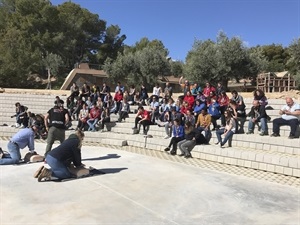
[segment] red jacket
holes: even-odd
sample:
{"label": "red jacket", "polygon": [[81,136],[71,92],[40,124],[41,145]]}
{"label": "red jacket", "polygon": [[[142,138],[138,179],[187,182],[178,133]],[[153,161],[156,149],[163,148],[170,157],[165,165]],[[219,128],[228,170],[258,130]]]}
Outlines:
{"label": "red jacket", "polygon": [[192,108],[194,106],[194,102],[195,102],[194,96],[191,95],[189,96],[186,95],[183,100],[184,101],[188,102],[190,108]]}
{"label": "red jacket", "polygon": [[99,108],[93,108],[90,110],[90,114],[89,119],[98,119],[96,118],[100,119],[100,117],[101,113]]}
{"label": "red jacket", "polygon": [[122,101],[123,99],[123,94],[120,94],[118,91],[116,94],[115,92],[114,100],[118,102]]}
{"label": "red jacket", "polygon": [[229,104],[229,98],[226,94],[225,96],[220,95],[218,99],[218,102],[220,106],[228,106]]}

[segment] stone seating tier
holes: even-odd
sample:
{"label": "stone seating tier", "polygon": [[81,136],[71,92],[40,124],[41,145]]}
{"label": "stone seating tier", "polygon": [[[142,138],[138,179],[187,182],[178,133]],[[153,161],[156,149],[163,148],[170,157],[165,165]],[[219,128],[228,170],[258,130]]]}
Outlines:
{"label": "stone seating tier", "polygon": [[[289,128],[284,126],[282,129],[282,137],[275,138],[266,136],[239,134],[233,136],[232,148],[224,148],[214,145],[215,137],[214,132],[210,145],[197,145],[193,150],[193,157],[213,161],[261,170],[274,172],[293,176],[300,177],[300,163],[298,163],[300,154],[299,149],[299,139],[287,139]],[[135,114],[130,114],[130,116],[125,122],[119,123],[109,132],[86,132],[85,142],[99,142],[111,145],[119,145],[117,146],[129,145],[143,148],[146,144],[146,149],[161,151],[168,145],[170,139],[162,139],[165,135],[164,128],[152,125],[149,132],[154,138],[146,138],[142,135],[132,135],[132,128]],[[5,94],[0,96],[0,123],[14,123],[15,119],[10,117],[14,112],[14,103],[19,102],[25,105],[35,113],[44,113],[52,107],[55,99],[55,95],[50,96],[46,95],[27,95]],[[274,110],[269,110],[268,112],[277,112],[272,115],[272,119],[278,117],[278,110],[285,104],[285,100],[274,100],[272,99],[268,101]],[[5,126],[0,126],[0,135],[6,137],[10,137],[16,132],[16,128]],[[245,99],[246,104],[250,109],[252,99]],[[66,133],[67,136],[75,130],[69,130]],[[116,120],[116,116],[112,114],[112,121]],[[76,128],[76,123],[73,123],[72,129]],[[134,110],[137,106],[133,106],[130,110]],[[271,128],[272,123],[269,123],[269,128]],[[247,121],[244,126],[247,127]],[[65,101],[64,96],[61,97]]]}

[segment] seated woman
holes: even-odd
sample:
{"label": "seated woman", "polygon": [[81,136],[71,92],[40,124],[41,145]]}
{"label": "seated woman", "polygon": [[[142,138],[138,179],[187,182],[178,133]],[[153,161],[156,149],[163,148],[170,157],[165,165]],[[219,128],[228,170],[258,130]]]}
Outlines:
{"label": "seated woman", "polygon": [[103,131],[105,123],[109,123],[110,121],[110,112],[109,108],[105,108],[102,112],[101,114],[101,118],[99,122],[100,122],[100,126],[101,132]]}
{"label": "seated woman", "polygon": [[188,120],[185,124],[184,131],[185,133],[184,140],[178,142],[178,148],[180,149],[181,153],[179,156],[183,156],[186,158],[192,158],[191,152],[193,148],[194,148],[196,144],[207,144],[207,142],[205,138],[198,129],[196,129]]}
{"label": "seated woman", "polygon": [[174,124],[172,128],[172,137],[170,142],[167,148],[164,149],[164,151],[170,151],[170,147],[172,146],[172,149],[170,153],[172,155],[176,155],[177,145],[178,142],[183,140],[184,138],[184,128],[180,123],[182,122],[178,119],[175,119],[174,122]]}
{"label": "seated woman", "polygon": [[121,110],[119,111],[119,115],[118,122],[121,122],[122,120],[126,121],[124,120],[130,116],[128,115],[130,111],[130,105],[127,101],[127,100],[124,99],[121,105]]}
{"label": "seated woman", "polygon": [[84,133],[78,129],[75,134],[71,134],[68,139],[67,139],[60,145],[49,152],[46,157],[47,164],[52,168],[48,169],[42,166],[38,169],[34,175],[35,178],[38,178],[38,182],[45,180],[51,180],[51,176],[61,179],[65,179],[69,178],[76,177],[70,170],[70,168],[66,165],[70,165],[70,162],[72,162],[76,168],[81,168],[83,165],[81,161],[81,150],[82,142],[84,137]]}
{"label": "seated woman", "polygon": [[87,107],[87,104],[84,102],[82,105],[82,109],[80,110],[78,118],[78,122],[77,129],[81,130],[85,130],[84,129],[87,124],[87,120],[89,119],[89,111]]}
{"label": "seated woman", "polygon": [[[232,138],[233,135],[236,131],[236,125],[237,127],[236,121],[232,116],[231,112],[228,110],[227,109],[224,113],[226,122],[226,124],[225,128],[222,128],[216,131],[216,135],[218,140],[215,144],[220,144],[221,147],[224,146],[227,141]],[[221,135],[224,135],[224,139],[222,141]],[[229,143],[229,147],[231,147],[231,143]]]}

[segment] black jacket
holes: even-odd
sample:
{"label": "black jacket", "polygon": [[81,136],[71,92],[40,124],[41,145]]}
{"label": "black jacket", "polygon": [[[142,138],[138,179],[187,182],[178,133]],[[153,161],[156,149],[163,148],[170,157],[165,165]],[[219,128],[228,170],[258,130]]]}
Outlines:
{"label": "black jacket", "polygon": [[257,118],[255,119],[260,120],[262,118],[267,118],[268,116],[265,109],[265,106],[261,105],[259,105],[259,106],[256,110],[254,106],[253,105],[250,111],[247,116],[253,118]]}
{"label": "black jacket", "polygon": [[195,136],[196,142],[196,144],[207,144],[207,141],[200,131],[196,128],[194,128],[191,132],[187,134],[186,132],[185,137],[186,140],[192,140]]}
{"label": "black jacket", "polygon": [[78,148],[80,141],[77,135],[73,134],[71,134],[67,140],[66,140],[60,145],[49,152],[48,154],[60,161],[64,163],[66,163],[70,161],[72,161],[75,166],[77,167],[81,165],[81,151],[79,147]]}

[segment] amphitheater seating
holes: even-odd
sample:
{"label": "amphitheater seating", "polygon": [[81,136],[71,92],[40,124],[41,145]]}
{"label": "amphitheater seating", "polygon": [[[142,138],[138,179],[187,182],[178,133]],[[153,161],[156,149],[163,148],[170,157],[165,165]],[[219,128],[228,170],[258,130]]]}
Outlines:
{"label": "amphitheater seating", "polygon": [[[300,139],[288,139],[290,128],[284,125],[281,129],[281,137],[259,136],[256,128],[255,133],[251,135],[241,134],[237,134],[233,136],[232,147],[221,148],[215,145],[216,137],[214,132],[209,145],[199,145],[194,148],[192,153],[194,158],[202,159],[249,168],[283,174],[291,176],[300,177],[300,163],[299,159],[300,153],[299,147]],[[165,133],[164,128],[152,124],[148,134],[153,137],[145,139],[144,135],[139,134],[135,135],[132,134],[132,128],[134,121],[134,114],[130,114],[126,121],[113,124],[117,119],[117,115],[112,115],[112,127],[110,123],[105,132],[86,132],[85,142],[100,142],[105,144],[122,146],[129,145],[143,148],[145,147],[150,150],[162,151],[169,143],[170,139],[164,139]],[[14,114],[14,106],[15,102],[19,102],[29,108],[28,110],[34,113],[40,113],[44,114],[54,105],[55,95],[27,94],[0,93],[0,126],[0,137],[11,137],[18,129],[10,126],[15,124],[15,118],[9,117]],[[283,99],[269,99],[269,105],[273,108],[267,111],[272,119],[277,118],[279,109],[286,103]],[[251,106],[252,99],[245,99],[248,111]],[[73,123],[71,130],[67,130],[67,134],[73,133],[77,123]],[[269,133],[272,134],[272,121],[269,124]],[[248,124],[246,121],[244,129],[247,131]],[[64,101],[66,102],[66,96],[61,96]],[[131,107],[132,111],[136,107]]]}

